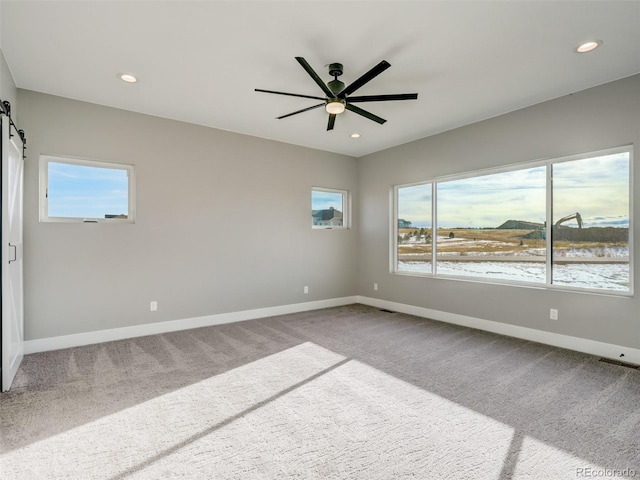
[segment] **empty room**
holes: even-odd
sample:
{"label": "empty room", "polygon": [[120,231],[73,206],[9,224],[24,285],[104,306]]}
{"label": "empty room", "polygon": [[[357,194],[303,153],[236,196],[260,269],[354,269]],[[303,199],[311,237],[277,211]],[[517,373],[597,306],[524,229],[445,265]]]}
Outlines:
{"label": "empty room", "polygon": [[640,477],[640,301],[635,294],[640,215],[634,147],[640,143],[640,1],[309,1],[1,0],[0,5],[0,115],[2,130],[0,479],[431,479],[550,479]]}

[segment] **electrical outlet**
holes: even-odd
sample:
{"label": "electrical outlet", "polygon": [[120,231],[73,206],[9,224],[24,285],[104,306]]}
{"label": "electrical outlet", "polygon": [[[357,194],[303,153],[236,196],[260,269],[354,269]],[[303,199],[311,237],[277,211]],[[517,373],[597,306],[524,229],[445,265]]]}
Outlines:
{"label": "electrical outlet", "polygon": [[150,311],[157,311],[158,309],[158,302],[156,301],[151,301],[150,304]]}
{"label": "electrical outlet", "polygon": [[374,291],[378,291],[378,284],[376,283],[374,283],[373,286]]}
{"label": "electrical outlet", "polygon": [[309,292],[309,288],[308,286],[304,286],[303,291],[304,294],[308,294]]}
{"label": "electrical outlet", "polygon": [[558,309],[552,308],[550,310],[550,314],[549,318],[552,320],[558,320]]}

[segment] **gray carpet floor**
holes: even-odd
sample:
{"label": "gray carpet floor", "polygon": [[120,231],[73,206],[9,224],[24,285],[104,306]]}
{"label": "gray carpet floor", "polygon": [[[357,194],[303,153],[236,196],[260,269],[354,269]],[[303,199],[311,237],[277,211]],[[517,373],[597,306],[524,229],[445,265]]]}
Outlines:
{"label": "gray carpet floor", "polygon": [[45,479],[147,479],[170,478],[219,479],[527,479],[640,478],[640,371],[597,361],[597,357],[361,305],[346,306],[43,353],[26,356],[10,393],[0,395],[0,478],[4,480]]}

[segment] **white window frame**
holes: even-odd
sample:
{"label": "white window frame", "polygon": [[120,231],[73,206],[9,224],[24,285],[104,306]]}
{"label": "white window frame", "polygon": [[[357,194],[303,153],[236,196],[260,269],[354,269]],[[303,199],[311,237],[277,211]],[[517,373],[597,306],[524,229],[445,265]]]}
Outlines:
{"label": "white window frame", "polygon": [[[107,162],[77,158],[52,155],[41,155],[39,162],[39,222],[68,223],[135,223],[135,170],[134,165]],[[128,182],[128,207],[127,218],[59,217],[49,216],[48,191],[48,169],[49,163],[59,163],[97,168],[123,170],[127,172]]]}
{"label": "white window frame", "polygon": [[[392,193],[392,197],[391,220],[393,228],[390,229],[391,237],[390,239],[392,247],[390,258],[391,265],[390,272],[410,276],[424,276],[431,277],[435,276],[436,258],[435,246],[433,242],[433,238],[436,233],[435,227],[437,218],[436,217],[437,212],[435,206],[436,182],[435,181],[423,181],[393,186]],[[398,251],[399,245],[398,241],[399,231],[398,223],[399,219],[398,212],[399,205],[398,198],[399,190],[403,188],[421,186],[430,186],[431,194],[431,210],[432,250],[430,262],[431,272],[425,273],[398,270]]]}
{"label": "white window frame", "polygon": [[341,210],[343,217],[341,226],[319,225],[313,225],[313,222],[311,223],[312,229],[321,230],[344,230],[349,228],[350,224],[350,198],[349,191],[345,190],[321,187],[311,187],[311,195],[312,211],[313,209],[313,192],[337,193],[342,195],[342,201]]}
{"label": "white window frame", "polygon": [[[596,151],[542,160],[531,161],[434,178],[405,184],[395,185],[391,187],[391,216],[390,242],[391,251],[389,256],[390,264],[389,272],[396,275],[427,277],[438,279],[451,279],[463,281],[506,285],[529,286],[534,288],[630,297],[634,296],[634,253],[633,222],[634,214],[633,210],[634,176],[633,169],[634,151],[633,144]],[[546,213],[547,219],[546,236],[547,240],[546,279],[544,283],[488,278],[473,276],[456,276],[438,273],[437,268],[437,235],[432,235],[432,273],[409,272],[398,270],[397,266],[398,260],[398,211],[398,190],[402,188],[425,184],[432,184],[432,227],[434,232],[438,230],[437,207],[437,185],[443,182],[492,174],[502,173],[515,170],[532,168],[545,165],[547,169],[546,191],[547,199]],[[628,234],[629,256],[629,291],[623,291],[589,288],[555,284],[551,282],[551,257],[553,250],[551,243],[552,185],[551,171],[553,165],[561,163],[620,153],[629,152],[629,229]]]}

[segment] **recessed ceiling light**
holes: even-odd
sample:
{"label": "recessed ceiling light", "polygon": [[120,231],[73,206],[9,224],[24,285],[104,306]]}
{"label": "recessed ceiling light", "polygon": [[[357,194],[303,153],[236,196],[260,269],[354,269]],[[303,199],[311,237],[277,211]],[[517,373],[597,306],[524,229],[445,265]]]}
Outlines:
{"label": "recessed ceiling light", "polygon": [[355,139],[357,139],[361,137],[362,136],[358,133],[352,133],[350,136],[350,138]]}
{"label": "recessed ceiling light", "polygon": [[586,53],[592,51],[600,46],[603,42],[600,40],[592,40],[594,41],[589,41],[584,43],[577,47],[575,51],[578,53]]}
{"label": "recessed ceiling light", "polygon": [[138,80],[134,75],[126,73],[123,73],[118,75],[118,77],[123,81],[129,83],[136,83]]}

